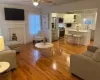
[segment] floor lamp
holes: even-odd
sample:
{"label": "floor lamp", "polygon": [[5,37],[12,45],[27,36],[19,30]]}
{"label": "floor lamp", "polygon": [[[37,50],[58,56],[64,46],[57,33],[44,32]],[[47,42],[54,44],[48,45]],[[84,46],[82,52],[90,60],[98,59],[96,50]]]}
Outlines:
{"label": "floor lamp", "polygon": [[0,51],[4,50],[4,40],[3,36],[0,36]]}

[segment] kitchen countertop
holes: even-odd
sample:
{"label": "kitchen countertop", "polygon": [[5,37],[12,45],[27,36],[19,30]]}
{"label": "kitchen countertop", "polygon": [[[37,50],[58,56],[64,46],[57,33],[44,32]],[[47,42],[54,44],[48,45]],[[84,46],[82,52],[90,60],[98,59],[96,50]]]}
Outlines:
{"label": "kitchen countertop", "polygon": [[[82,30],[82,29],[78,31],[75,29],[65,29],[67,30],[69,34],[77,35],[81,35],[82,37],[80,39],[80,44],[83,45],[89,45],[90,43],[91,31],[89,30]],[[68,40],[69,43],[73,43],[77,44],[77,40],[73,37],[72,37],[69,39]],[[74,43],[73,41],[74,39]],[[72,40],[71,41],[71,39],[72,39]]]}
{"label": "kitchen countertop", "polygon": [[81,30],[77,31],[76,29],[67,29],[67,31],[71,31],[80,32],[90,32],[90,30]]}

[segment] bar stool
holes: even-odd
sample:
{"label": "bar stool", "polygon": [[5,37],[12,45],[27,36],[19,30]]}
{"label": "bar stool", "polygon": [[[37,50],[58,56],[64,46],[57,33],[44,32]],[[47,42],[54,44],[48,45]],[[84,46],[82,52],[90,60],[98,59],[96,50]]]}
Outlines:
{"label": "bar stool", "polygon": [[82,36],[80,35],[73,35],[73,38],[75,39],[75,43],[77,39],[77,41],[78,47],[81,43],[80,42]]}
{"label": "bar stool", "polygon": [[68,42],[71,37],[72,39],[73,34],[66,34],[65,40]]}

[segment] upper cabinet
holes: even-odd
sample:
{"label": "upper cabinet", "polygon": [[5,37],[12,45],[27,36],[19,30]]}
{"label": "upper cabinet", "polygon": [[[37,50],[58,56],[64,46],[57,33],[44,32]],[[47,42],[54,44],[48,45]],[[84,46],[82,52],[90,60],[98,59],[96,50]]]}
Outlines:
{"label": "upper cabinet", "polygon": [[75,21],[75,15],[73,14],[66,14],[62,17],[64,18],[64,23],[74,23]]}

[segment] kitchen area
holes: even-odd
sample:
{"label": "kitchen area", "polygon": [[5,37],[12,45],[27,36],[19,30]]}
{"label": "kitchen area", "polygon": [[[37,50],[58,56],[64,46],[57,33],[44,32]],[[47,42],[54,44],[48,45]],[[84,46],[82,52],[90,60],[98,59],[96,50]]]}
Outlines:
{"label": "kitchen area", "polygon": [[90,41],[94,41],[94,36],[96,24],[97,16],[97,9],[91,9],[89,10],[84,10],[76,11],[72,11],[64,13],[52,13],[51,16],[52,16],[51,19],[52,35],[52,41],[54,41],[64,38],[64,41],[70,44],[86,45],[90,44]]}

